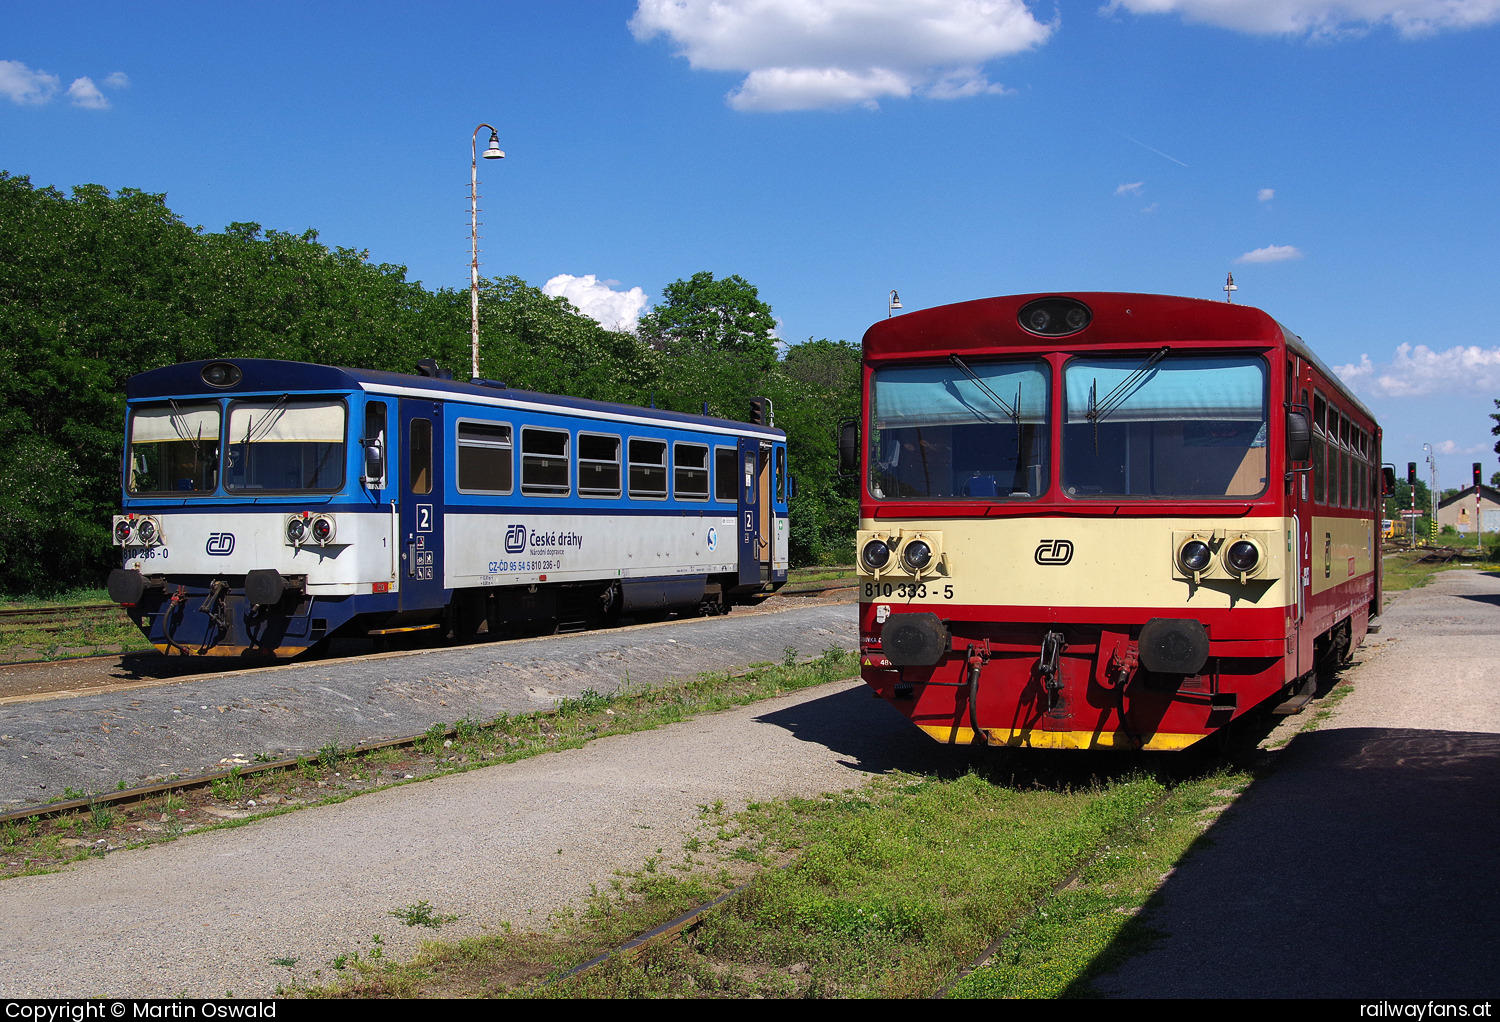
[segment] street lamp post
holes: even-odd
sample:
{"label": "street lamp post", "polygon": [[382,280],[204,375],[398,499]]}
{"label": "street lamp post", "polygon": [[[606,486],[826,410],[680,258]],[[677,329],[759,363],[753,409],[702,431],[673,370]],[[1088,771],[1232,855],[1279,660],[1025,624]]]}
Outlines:
{"label": "street lamp post", "polygon": [[491,125],[482,123],[474,130],[471,145],[471,378],[479,378],[479,288],[477,178],[477,138],[481,129],[489,128],[492,134],[483,157],[487,159],[503,159],[505,154],[498,146],[498,133]]}
{"label": "street lamp post", "polygon": [[903,307],[896,290],[891,290],[889,294],[888,307],[888,319],[892,316],[894,311]]}

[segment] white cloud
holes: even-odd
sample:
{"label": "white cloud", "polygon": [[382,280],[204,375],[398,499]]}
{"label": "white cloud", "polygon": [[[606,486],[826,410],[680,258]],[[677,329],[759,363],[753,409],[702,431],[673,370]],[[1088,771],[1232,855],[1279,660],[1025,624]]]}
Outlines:
{"label": "white cloud", "polygon": [[74,105],[90,109],[107,109],[110,105],[108,100],[100,91],[91,78],[85,76],[74,79],[66,93]]}
{"label": "white cloud", "polygon": [[33,70],[21,62],[9,60],[0,60],[0,96],[5,96],[17,104],[40,104],[48,102],[60,87],[60,79],[55,75]]}
{"label": "white cloud", "polygon": [[1138,196],[1142,193],[1144,182],[1139,181],[1137,182],[1120,184],[1116,189],[1114,194],[1117,196],[1128,195]]}
{"label": "white cloud", "polygon": [[990,81],[981,68],[987,61],[1028,50],[1045,42],[1056,26],[1037,21],[1023,0],[641,0],[629,26],[639,42],[666,35],[694,69],[745,73],[746,77],[727,97],[731,106],[744,112],[875,107],[884,98],[954,99],[1006,91]]}
{"label": "white cloud", "polygon": [[1272,201],[1275,196],[1275,190],[1271,188],[1262,188],[1257,191],[1257,201],[1264,203]]}
{"label": "white cloud", "polygon": [[1488,454],[1493,450],[1493,446],[1487,442],[1468,446],[1463,446],[1452,440],[1445,440],[1434,445],[1434,452],[1441,455],[1461,455]]}
{"label": "white cloud", "polygon": [[601,281],[593,274],[578,276],[559,274],[545,282],[541,289],[546,295],[564,297],[583,313],[609,329],[634,332],[649,300],[641,287],[634,287],[626,291],[615,291],[609,286],[620,282],[611,280]]}
{"label": "white cloud", "polygon": [[[59,76],[32,69],[18,61],[0,60],[0,95],[10,98],[14,103],[39,105],[50,102],[62,87]],[[93,79],[87,76],[81,76],[72,81],[65,94],[75,106],[91,109],[108,109],[110,103]],[[107,88],[115,89],[128,87],[129,79],[125,73],[116,71],[104,78],[101,84]]]}
{"label": "white cloud", "polygon": [[1303,257],[1303,252],[1294,246],[1285,245],[1281,246],[1271,245],[1247,252],[1235,259],[1236,264],[1247,264],[1268,263],[1298,259]]}
{"label": "white cloud", "polygon": [[1424,345],[1403,344],[1398,346],[1389,364],[1376,365],[1367,354],[1362,354],[1359,362],[1333,367],[1340,378],[1359,393],[1379,397],[1407,397],[1463,391],[1489,395],[1500,391],[1500,347],[1482,348],[1476,345],[1458,346],[1437,352]]}
{"label": "white cloud", "polygon": [[1112,0],[1100,10],[1107,14],[1123,9],[1137,15],[1178,13],[1187,21],[1251,33],[1319,37],[1357,34],[1386,24],[1405,37],[1414,38],[1442,31],[1461,31],[1500,22],[1500,0]]}

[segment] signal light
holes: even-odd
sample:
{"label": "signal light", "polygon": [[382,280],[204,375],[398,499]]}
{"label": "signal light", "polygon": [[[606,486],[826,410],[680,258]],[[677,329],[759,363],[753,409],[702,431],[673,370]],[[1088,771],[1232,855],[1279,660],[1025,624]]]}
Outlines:
{"label": "signal light", "polygon": [[1411,486],[1415,486],[1417,479],[1417,464],[1414,462],[1408,462],[1408,484]]}
{"label": "signal light", "polygon": [[774,427],[774,411],[771,399],[764,397],[751,398],[750,420],[751,424]]}
{"label": "signal light", "polygon": [[1473,481],[1476,488],[1481,485],[1481,477],[1482,467],[1481,463],[1472,463]]}

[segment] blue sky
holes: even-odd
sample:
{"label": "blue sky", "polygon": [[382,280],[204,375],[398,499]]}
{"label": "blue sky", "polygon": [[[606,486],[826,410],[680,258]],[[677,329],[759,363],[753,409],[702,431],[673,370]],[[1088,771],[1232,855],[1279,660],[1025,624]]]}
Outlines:
{"label": "blue sky", "polygon": [[216,231],[237,220],[293,232],[315,227],[324,243],[363,249],[432,287],[468,286],[468,143],[479,122],[496,124],[507,160],[481,163],[482,273],[549,285],[610,325],[629,321],[670,282],[701,270],[746,276],[775,309],[783,339],[859,338],[897,288],[907,310],[997,294],[1068,290],[1130,290],[1222,298],[1225,273],[1234,272],[1238,300],[1270,311],[1342,372],[1384,423],[1388,461],[1422,460],[1424,442],[1437,449],[1441,486],[1466,485],[1472,460],[1499,470],[1488,418],[1500,393],[1500,333],[1493,301],[1500,240],[1500,0],[1126,0],[1027,5],[1019,0],[679,0],[396,4],[367,3],[139,4],[7,5],[0,29],[0,169],[65,189],[84,182],[159,192],[185,221]]}

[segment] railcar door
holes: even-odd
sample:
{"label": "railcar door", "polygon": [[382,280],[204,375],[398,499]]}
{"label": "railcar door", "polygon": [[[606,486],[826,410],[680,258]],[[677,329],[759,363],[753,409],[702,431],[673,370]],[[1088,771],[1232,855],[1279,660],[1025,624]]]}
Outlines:
{"label": "railcar door", "polygon": [[767,533],[772,517],[769,511],[769,450],[763,452],[759,438],[739,438],[739,460],[740,470],[738,515],[739,585],[757,584],[769,579],[771,546]]}
{"label": "railcar door", "polygon": [[442,607],[446,602],[443,573],[443,488],[441,478],[443,438],[441,405],[432,401],[403,399],[400,403],[402,466],[401,496],[400,573],[401,607],[402,611]]}
{"label": "railcar door", "polygon": [[[1312,594],[1312,530],[1317,488],[1326,485],[1324,463],[1326,451],[1319,439],[1319,429],[1313,429],[1312,455],[1313,463],[1302,471],[1287,471],[1290,477],[1287,505],[1292,533],[1289,559],[1296,573],[1291,589],[1292,604],[1289,608],[1288,681],[1312,671],[1314,663],[1314,635],[1308,619]],[[1296,384],[1294,399],[1311,418],[1313,403],[1307,368],[1300,358],[1290,358],[1287,370]],[[1285,467],[1289,470],[1298,467],[1288,463]]]}

